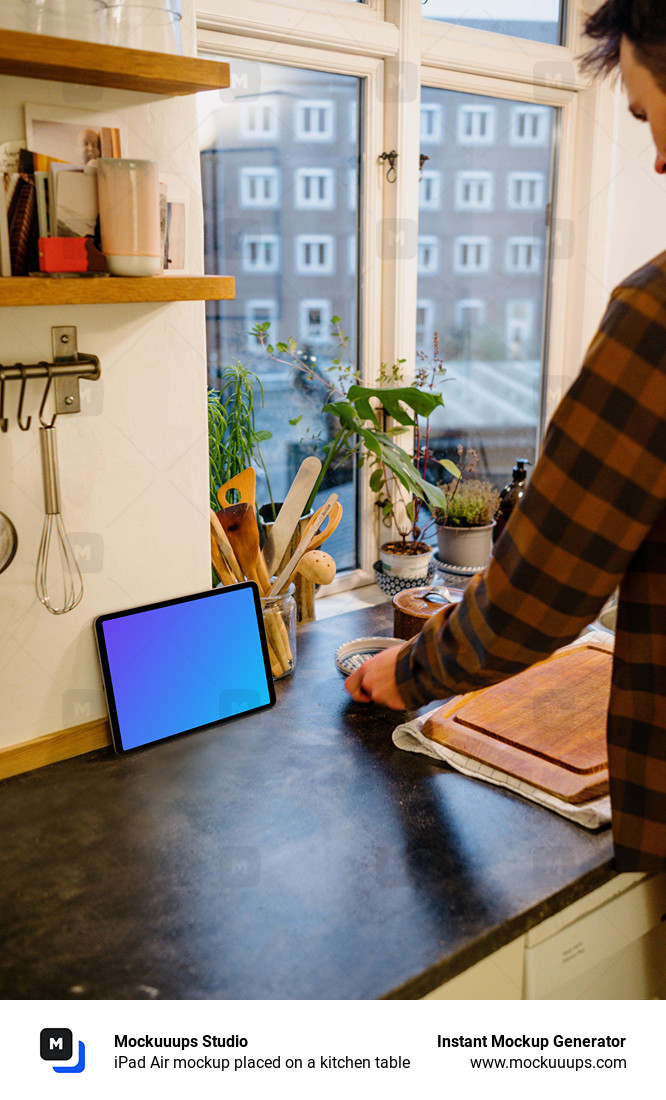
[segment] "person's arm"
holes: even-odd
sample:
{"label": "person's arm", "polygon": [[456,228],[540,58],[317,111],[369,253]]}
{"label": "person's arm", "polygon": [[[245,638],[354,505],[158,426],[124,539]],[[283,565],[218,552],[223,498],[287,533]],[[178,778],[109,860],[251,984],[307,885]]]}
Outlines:
{"label": "person's arm", "polygon": [[[495,683],[531,665],[572,640],[592,620],[623,577],[634,553],[666,506],[666,279],[659,269],[650,265],[616,290],[579,375],[552,419],[541,455],[523,497],[498,542],[488,568],[469,583],[462,603],[436,614],[418,636],[397,652],[394,671],[395,691],[407,707]],[[365,676],[374,675],[369,664]]]}

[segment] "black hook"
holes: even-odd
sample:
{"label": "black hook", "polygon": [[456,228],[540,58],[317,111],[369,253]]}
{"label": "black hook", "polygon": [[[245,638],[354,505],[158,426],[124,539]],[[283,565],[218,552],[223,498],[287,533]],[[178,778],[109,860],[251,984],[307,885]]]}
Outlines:
{"label": "black hook", "polygon": [[4,415],[5,382],[5,377],[4,370],[0,367],[0,429],[4,434],[8,429],[8,420]]}
{"label": "black hook", "polygon": [[54,426],[57,414],[55,410],[49,423],[43,419],[43,415],[52,382],[52,365],[41,361],[39,365],[44,367],[47,371],[48,379],[43,395],[39,411],[39,418],[41,426],[50,428]]}
{"label": "black hook", "polygon": [[20,370],[21,376],[21,385],[17,415],[18,426],[23,431],[29,430],[32,418],[29,415],[25,424],[22,422],[23,408],[26,381],[25,368],[23,364],[18,363],[14,365]]}
{"label": "black hook", "polygon": [[389,152],[384,151],[380,154],[378,159],[381,161],[388,161],[389,167],[386,176],[386,181],[393,184],[397,178],[397,168],[396,164],[398,156],[397,150],[393,150]]}

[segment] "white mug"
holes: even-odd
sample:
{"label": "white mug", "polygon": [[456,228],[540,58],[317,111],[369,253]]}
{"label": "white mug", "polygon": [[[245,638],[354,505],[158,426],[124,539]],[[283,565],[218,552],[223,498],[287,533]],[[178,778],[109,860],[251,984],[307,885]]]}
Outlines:
{"label": "white mug", "polygon": [[106,257],[108,270],[114,275],[131,276],[152,276],[163,272],[163,260],[160,239],[160,198],[158,168],[154,161],[125,158],[99,158],[97,171],[101,238],[102,250]]}

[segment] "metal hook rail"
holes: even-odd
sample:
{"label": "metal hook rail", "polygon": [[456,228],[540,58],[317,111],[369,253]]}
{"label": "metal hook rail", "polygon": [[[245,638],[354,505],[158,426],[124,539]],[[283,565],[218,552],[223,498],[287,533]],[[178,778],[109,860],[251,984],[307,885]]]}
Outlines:
{"label": "metal hook rail", "polygon": [[[101,366],[98,356],[76,352],[76,328],[54,328],[52,332],[54,353],[54,362],[41,361],[31,364],[16,363],[9,365],[0,365],[0,431],[7,432],[8,421],[5,411],[5,384],[10,381],[20,381],[20,388],[17,415],[18,427],[24,431],[29,430],[32,419],[31,415],[24,419],[23,407],[27,380],[46,377],[47,381],[39,409],[39,420],[42,426],[52,426],[58,415],[79,412],[81,407],[79,386],[81,379],[95,381],[101,377]],[[47,399],[53,387],[54,394],[54,411],[50,421],[45,420],[44,416]]]}

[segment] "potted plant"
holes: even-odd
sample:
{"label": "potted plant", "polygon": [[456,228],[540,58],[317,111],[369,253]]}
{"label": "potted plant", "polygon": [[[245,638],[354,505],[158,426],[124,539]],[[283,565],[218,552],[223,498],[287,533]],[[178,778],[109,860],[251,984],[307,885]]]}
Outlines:
{"label": "potted plant", "polygon": [[463,461],[463,448],[459,445],[458,452],[461,467],[450,482],[444,486],[445,506],[434,509],[433,518],[437,526],[437,537],[439,557],[444,563],[461,568],[483,568],[490,557],[495,516],[500,502],[499,492],[490,482],[464,475],[473,473],[478,461],[478,453],[473,448],[468,449]]}
{"label": "potted plant", "polygon": [[[222,369],[218,389],[208,389],[209,480],[210,507],[216,512],[220,507],[216,493],[220,487],[248,466],[258,464],[264,470],[269,494],[272,500],[270,483],[259,445],[271,438],[272,432],[255,428],[255,389],[259,392],[263,404],[263,389],[260,378],[237,359],[232,364]],[[213,584],[217,583],[218,579],[213,569]]]}
{"label": "potted plant", "polygon": [[[340,317],[333,317],[331,322],[338,341],[338,353],[327,370],[337,374],[336,383],[330,382],[320,373],[317,378],[325,381],[326,391],[322,412],[332,419],[334,427],[329,439],[315,441],[323,456],[322,470],[308,503],[310,507],[327,473],[336,465],[354,454],[360,466],[367,462],[370,472],[370,487],[377,495],[383,523],[396,525],[399,533],[388,575],[395,575],[401,566],[412,583],[427,576],[432,546],[421,547],[419,516],[421,504],[425,503],[429,509],[446,507],[446,497],[442,488],[425,480],[425,469],[429,455],[427,446],[423,449],[420,442],[428,440],[427,422],[434,409],[443,405],[441,394],[435,392],[435,383],[444,371],[438,358],[408,386],[401,381],[403,359],[390,367],[382,363],[376,387],[362,384],[348,349],[349,339],[342,330]],[[261,322],[251,332],[273,361],[294,368],[310,380],[314,377],[312,359],[299,352],[295,338],[273,344],[269,342],[270,322]],[[419,441],[417,449],[418,463],[394,438],[407,428],[413,428]],[[453,472],[458,470],[453,463],[443,463]],[[295,425],[300,417],[289,422]]]}

